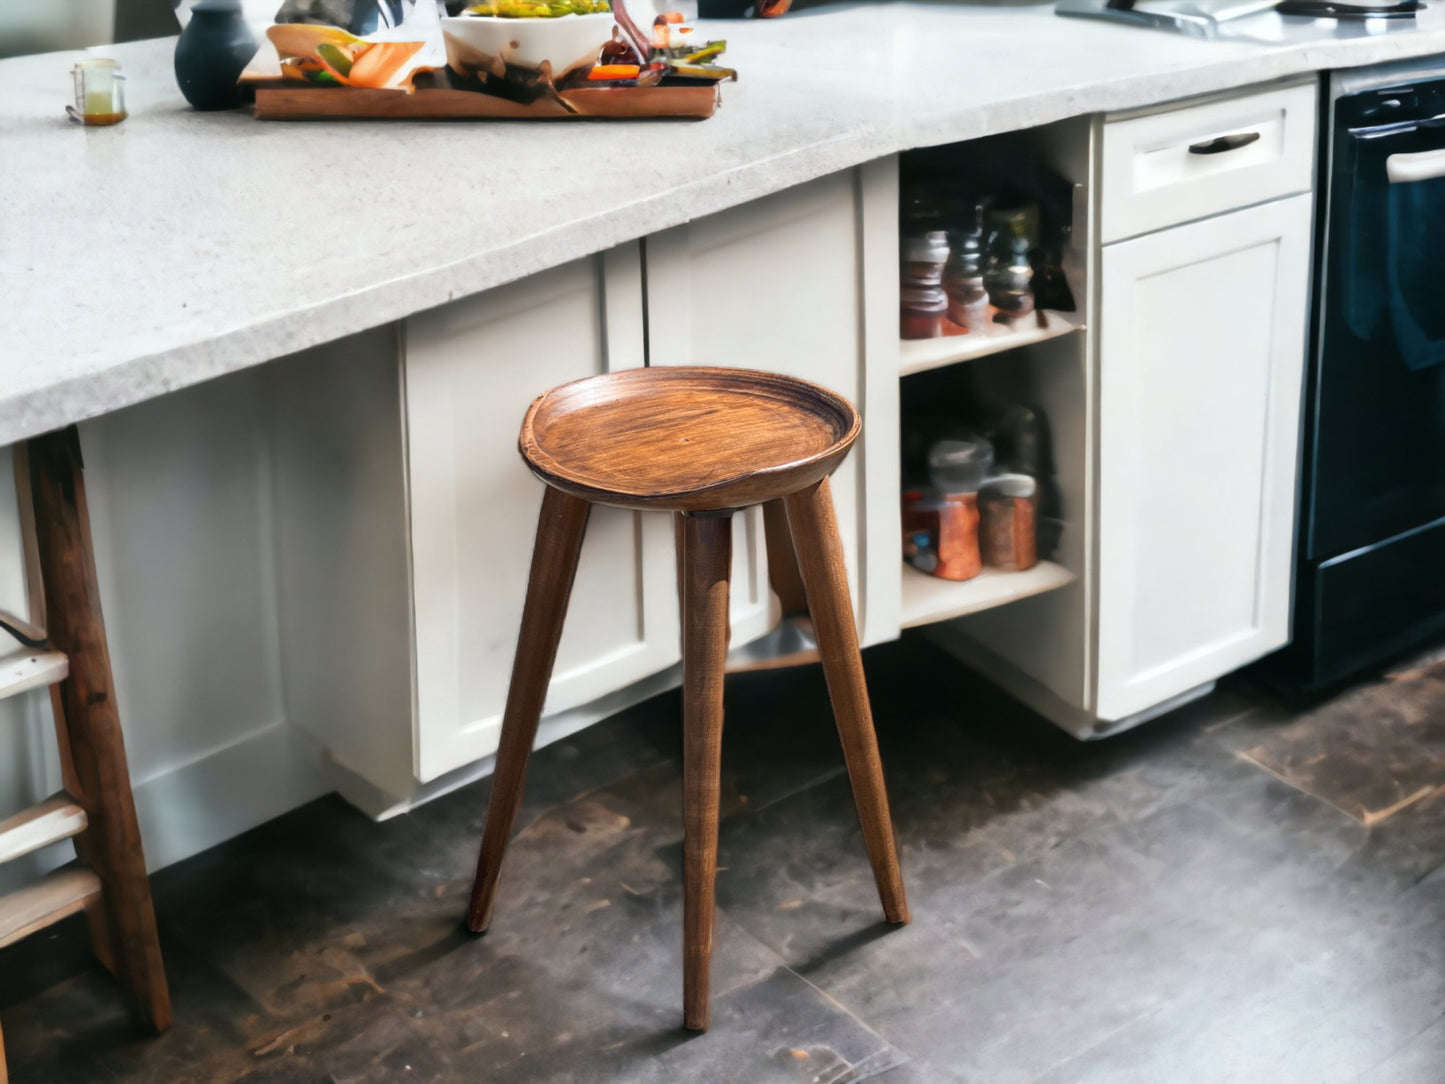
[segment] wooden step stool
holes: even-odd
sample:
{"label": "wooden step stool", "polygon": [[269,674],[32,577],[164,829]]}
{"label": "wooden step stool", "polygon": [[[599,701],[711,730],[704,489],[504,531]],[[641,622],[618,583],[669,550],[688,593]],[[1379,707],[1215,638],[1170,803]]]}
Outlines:
{"label": "wooden step stool", "polygon": [[683,638],[684,1027],[707,1029],[717,853],[724,676],[728,643],[732,513],[751,505],[782,505],[817,642],[865,841],[885,917],[891,924],[907,923],[908,915],[828,478],[847,455],[862,426],[853,405],[819,386],[770,373],[732,368],[639,368],[592,377],[553,389],[531,404],[518,441],[526,464],[546,485],[467,926],[482,933],[490,923],[501,864],[521,801],[526,767],[553,667],[591,503],[675,513],[678,519]]}
{"label": "wooden step stool", "polygon": [[[0,864],[66,838],[73,838],[78,859],[34,884],[0,898],[0,949],[84,909],[95,955],[126,987],[139,1020],[159,1032],[170,1025],[170,1002],[115,698],[97,582],[77,431],[73,427],[34,439],[13,449],[30,605],[28,621],[0,614],[0,642],[15,637],[26,650],[0,658],[0,699],[49,685],[65,792],[0,822]],[[0,1084],[8,1080],[0,1036]]]}

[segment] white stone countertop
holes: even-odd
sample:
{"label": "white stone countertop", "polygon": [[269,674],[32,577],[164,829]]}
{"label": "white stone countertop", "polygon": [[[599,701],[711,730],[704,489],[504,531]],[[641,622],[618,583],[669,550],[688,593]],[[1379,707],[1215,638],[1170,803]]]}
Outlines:
{"label": "white stone countertop", "polygon": [[245,113],[195,113],[173,83],[171,38],[97,50],[120,60],[128,76],[129,120],[114,128],[84,129],[66,121],[70,66],[80,54],[54,53],[0,63],[0,445],[396,319],[667,227],[904,149],[961,140],[1095,112],[1126,109],[1301,73],[1445,53],[1445,4],[1431,4],[1412,31],[1283,45],[1197,40],[1153,30],[1056,17],[1049,5],[995,6],[899,1],[806,8],[777,20],[702,24],[703,33],[729,38],[728,60],[742,81],[724,85],[722,110],[703,122],[259,122]]}

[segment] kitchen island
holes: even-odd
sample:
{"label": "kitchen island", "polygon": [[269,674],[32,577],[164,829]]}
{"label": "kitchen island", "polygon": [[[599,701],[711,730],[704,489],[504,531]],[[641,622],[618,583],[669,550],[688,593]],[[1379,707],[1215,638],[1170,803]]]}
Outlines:
{"label": "kitchen island", "polygon": [[1090,114],[1127,110],[1311,72],[1445,53],[1445,10],[1428,6],[1411,31],[1280,46],[1201,40],[1055,16],[1048,4],[1002,7],[905,2],[806,9],[779,21],[716,24],[742,79],[723,87],[723,108],[710,121],[580,125],[415,123],[259,123],[245,113],[203,114],[190,111],[173,82],[170,40],[109,48],[129,73],[130,118],[113,132],[72,130],[64,114],[72,54],[53,54],[1,62],[0,271],[7,316],[0,330],[0,445],[443,304],[653,232],[904,150],[962,141]]}
{"label": "kitchen island", "polygon": [[[113,130],[78,131],[64,120],[69,54],[1,62],[0,188],[0,445],[83,421],[105,607],[150,860],[163,865],[334,787],[380,816],[486,771],[516,623],[537,490],[511,450],[522,405],[551,384],[611,367],[725,360],[794,372],[833,386],[863,407],[865,440],[838,480],[838,503],[865,642],[1006,602],[972,638],[1033,655],[1037,702],[1089,718],[1098,709],[1098,578],[1108,575],[1108,525],[1097,522],[1095,460],[1110,433],[1107,401],[1100,412],[1097,329],[1100,246],[1144,231],[1110,233],[1108,176],[1099,181],[1100,117],[1255,85],[1307,116],[1315,71],[1445,53],[1445,16],[1431,6],[1410,31],[1273,46],[1192,39],[1055,17],[1049,8],[913,3],[810,8],[773,23],[728,23],[729,56],[743,75],[708,122],[603,124],[259,123],[244,114],[193,114],[173,87],[168,40],[114,48],[129,76],[130,119]],[[1028,131],[1079,187],[1082,319],[1019,362],[1053,417],[1071,525],[1057,559],[1034,580],[946,596],[900,575],[897,515],[900,352],[897,334],[898,154]],[[621,512],[594,522],[549,707],[553,737],[670,682],[677,648],[669,527]],[[757,517],[741,517],[734,642],[761,636],[777,624]],[[1262,194],[1290,207],[1288,323],[1304,334],[1310,178]],[[1266,458],[1273,550],[1292,518],[1293,459]],[[20,578],[16,531],[0,514],[0,605],[17,606]],[[23,740],[0,796],[44,787],[45,756]],[[1105,721],[1134,720],[1201,686],[1123,694]],[[1226,215],[1247,244],[1271,242],[1276,216],[1259,209]],[[1253,420],[1279,447],[1296,443],[1286,414]],[[34,699],[20,711],[14,731],[36,734]]]}

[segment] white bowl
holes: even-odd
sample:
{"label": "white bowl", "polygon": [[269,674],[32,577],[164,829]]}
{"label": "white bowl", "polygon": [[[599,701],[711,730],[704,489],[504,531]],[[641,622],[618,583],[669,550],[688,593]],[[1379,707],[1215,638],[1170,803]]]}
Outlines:
{"label": "white bowl", "polygon": [[518,67],[536,70],[545,61],[550,61],[554,77],[559,77],[569,69],[594,62],[599,49],[611,38],[615,19],[610,12],[570,14],[552,18],[507,18],[491,16],[468,16],[446,17],[441,20],[450,65],[462,72],[475,67],[471,54],[479,52]]}

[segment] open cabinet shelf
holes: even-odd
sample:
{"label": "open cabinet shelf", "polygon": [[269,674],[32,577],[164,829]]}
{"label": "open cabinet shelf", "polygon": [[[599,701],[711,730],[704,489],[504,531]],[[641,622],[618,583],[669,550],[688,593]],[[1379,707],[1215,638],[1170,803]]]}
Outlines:
{"label": "open cabinet shelf", "polygon": [[900,375],[905,376],[943,366],[968,361],[1068,334],[1081,329],[1084,322],[1079,314],[1043,310],[1044,326],[1032,314],[1014,325],[992,324],[988,332],[947,335],[936,338],[900,341]]}
{"label": "open cabinet shelf", "polygon": [[902,565],[901,627],[907,628],[971,614],[1064,586],[1074,580],[1074,575],[1062,566],[1049,561],[1041,561],[1031,569],[1014,572],[986,569],[970,580],[956,581],[931,576],[906,564]]}

